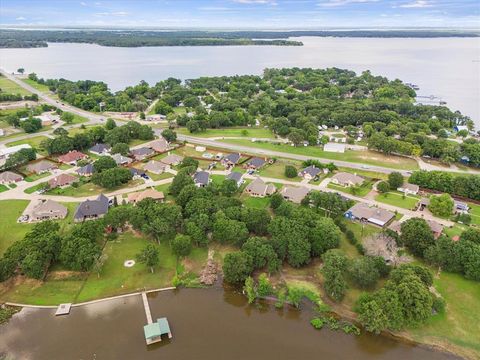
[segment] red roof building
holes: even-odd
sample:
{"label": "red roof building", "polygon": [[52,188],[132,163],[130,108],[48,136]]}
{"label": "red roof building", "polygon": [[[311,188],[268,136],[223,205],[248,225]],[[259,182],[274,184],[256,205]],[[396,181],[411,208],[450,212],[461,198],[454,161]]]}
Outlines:
{"label": "red roof building", "polygon": [[76,162],[85,158],[88,156],[78,151],[74,150],[67,153],[58,157],[58,161],[59,161],[66,164],[75,164]]}

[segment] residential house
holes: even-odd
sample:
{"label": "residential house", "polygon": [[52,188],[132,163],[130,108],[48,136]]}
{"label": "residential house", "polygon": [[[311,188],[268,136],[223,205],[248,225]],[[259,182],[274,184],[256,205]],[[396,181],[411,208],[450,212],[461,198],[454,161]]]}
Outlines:
{"label": "residential house", "polygon": [[468,212],[470,208],[469,207],[467,203],[455,200],[454,201],[454,208],[455,212],[466,213]]}
{"label": "residential house", "polygon": [[260,177],[256,177],[251,183],[249,183],[245,189],[245,192],[251,196],[256,197],[263,197],[271,195],[277,190],[273,184],[266,184]]}
{"label": "residential house", "polygon": [[171,167],[170,166],[159,161],[153,160],[151,160],[142,168],[146,171],[148,171],[155,174],[159,174],[163,173],[169,169]]}
{"label": "residential house", "polygon": [[344,153],[346,148],[345,144],[339,143],[332,143],[328,142],[330,143],[325,144],[323,148],[323,151],[328,152],[340,153]]}
{"label": "residential house", "polygon": [[20,175],[16,173],[10,171],[7,171],[0,173],[0,184],[10,184],[18,182],[23,180],[23,177]]}
{"label": "residential house", "polygon": [[283,197],[284,199],[292,202],[298,204],[300,204],[304,198],[308,195],[310,191],[307,187],[303,187],[284,186],[281,190],[280,193]]}
{"label": "residential house", "polygon": [[28,144],[21,144],[16,146],[1,148],[0,151],[0,159],[6,159],[11,155],[23,149],[31,149],[31,146]]}
{"label": "residential house", "polygon": [[[443,231],[444,227],[439,223],[435,221],[431,220],[426,220],[426,221],[432,232],[435,239],[438,239],[441,235]],[[398,221],[394,221],[387,227],[391,230],[395,232],[400,235],[401,235],[401,225],[402,223]]]}
{"label": "residential house", "polygon": [[105,155],[110,154],[111,147],[109,145],[101,143],[97,143],[89,149],[90,152],[99,155]]}
{"label": "residential house", "polygon": [[175,154],[168,154],[167,156],[162,159],[160,159],[161,162],[168,165],[173,166],[179,165],[183,160],[183,157]]}
{"label": "residential house", "polygon": [[315,165],[311,165],[301,170],[298,174],[298,176],[303,177],[305,180],[310,181],[316,178],[322,170],[319,168],[315,167]]}
{"label": "residential house", "polygon": [[159,121],[166,120],[166,116],[164,115],[158,114],[154,114],[152,115],[147,115],[145,119],[147,121]]}
{"label": "residential house", "polygon": [[357,203],[352,207],[345,213],[345,217],[352,220],[356,220],[364,222],[368,222],[382,227],[389,223],[395,216],[395,214],[389,211],[385,210],[381,208],[374,207],[370,207],[364,203]]}
{"label": "residential house", "polygon": [[67,215],[68,211],[66,207],[52,200],[40,200],[39,203],[34,206],[30,214],[30,221],[39,221],[59,219],[64,219]]}
{"label": "residential house", "polygon": [[158,201],[163,202],[165,197],[163,192],[158,191],[154,189],[146,189],[146,190],[139,192],[132,193],[128,194],[128,202],[131,203],[135,204],[147,198],[150,198]]}
{"label": "residential house", "polygon": [[132,177],[133,179],[148,178],[145,173],[145,171],[135,168],[129,168],[130,173],[131,171]]}
{"label": "residential house", "polygon": [[154,152],[151,148],[146,147],[143,147],[139,148],[131,150],[131,154],[136,161],[141,161],[150,156],[155,153]]}
{"label": "residential house", "polygon": [[226,177],[226,179],[233,180],[236,182],[238,188],[239,187],[243,184],[244,181],[243,178],[243,174],[238,172],[230,172]]}
{"label": "residential house", "polygon": [[198,171],[193,175],[193,179],[196,187],[204,187],[208,185],[211,180],[209,177],[210,174],[208,172],[204,171]]}
{"label": "residential house", "polygon": [[241,157],[241,154],[239,153],[231,153],[224,157],[221,161],[222,165],[228,168],[235,166],[237,164]]}
{"label": "residential house", "polygon": [[419,191],[419,186],[415,184],[405,183],[400,187],[396,190],[402,192],[406,195],[410,194],[415,195],[417,195]]}
{"label": "residential house", "polygon": [[68,186],[79,180],[76,177],[68,174],[61,174],[56,177],[49,180],[48,183],[50,188],[53,189],[58,187],[63,188]]}
{"label": "residential house", "polygon": [[44,160],[40,160],[40,161],[27,165],[26,169],[27,169],[28,172],[33,173],[39,174],[47,172],[55,169],[59,169],[57,165],[49,161]]}
{"label": "residential house", "polygon": [[339,172],[331,178],[331,182],[338,185],[346,187],[353,186],[361,185],[364,181],[364,178],[361,177],[354,174],[349,173],[345,172]]}
{"label": "residential house", "polygon": [[258,157],[253,157],[246,165],[246,167],[250,169],[256,170],[262,167],[266,162],[266,160]]}
{"label": "residential house", "polygon": [[430,202],[430,200],[431,199],[423,197],[425,198],[421,198],[418,204],[419,208],[417,208],[421,211],[422,211],[429,206]]}
{"label": "residential house", "polygon": [[126,157],[118,153],[111,156],[113,158],[117,165],[125,165],[130,163],[134,160],[130,159],[132,158]]}
{"label": "residential house", "polygon": [[58,161],[63,163],[66,164],[72,165],[76,165],[77,161],[87,158],[88,156],[76,150],[72,150],[74,151],[69,151],[69,152],[58,157]]}
{"label": "residential house", "polygon": [[170,146],[168,142],[162,137],[160,137],[160,138],[150,143],[149,146],[150,147],[156,152],[163,153],[169,150],[170,148]]}
{"label": "residential house", "polygon": [[79,222],[87,220],[101,218],[108,212],[109,206],[109,201],[107,197],[102,194],[100,194],[96,200],[87,200],[79,204],[75,210],[74,219],[75,222]]}
{"label": "residential house", "polygon": [[80,168],[76,171],[79,176],[84,176],[88,177],[93,175],[94,171],[94,167],[92,163],[90,163]]}

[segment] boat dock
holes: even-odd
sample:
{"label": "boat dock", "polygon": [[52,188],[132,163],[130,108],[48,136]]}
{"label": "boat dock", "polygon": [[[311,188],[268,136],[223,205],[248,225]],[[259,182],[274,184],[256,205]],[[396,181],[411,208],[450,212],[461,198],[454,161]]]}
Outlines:
{"label": "boat dock", "polygon": [[167,333],[169,340],[173,337],[170,329],[168,321],[166,317],[160,318],[155,322],[153,321],[150,309],[146,292],[141,292],[145,312],[147,320],[147,325],[144,326],[144,333],[147,346],[148,345],[162,341],[161,336]]}

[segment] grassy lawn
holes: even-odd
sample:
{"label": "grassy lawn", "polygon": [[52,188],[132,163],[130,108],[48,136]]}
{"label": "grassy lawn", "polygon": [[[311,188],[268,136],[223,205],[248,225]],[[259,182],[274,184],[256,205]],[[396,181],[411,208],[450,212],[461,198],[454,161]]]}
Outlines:
{"label": "grassy lawn", "polygon": [[2,210],[2,214],[0,217],[0,256],[14,242],[22,239],[26,233],[31,229],[32,225],[17,223],[17,219],[22,213],[28,204],[29,200],[2,200],[0,203],[0,207]]}
{"label": "grassy lawn", "polygon": [[10,142],[6,144],[7,147],[11,147],[23,144],[27,144],[36,149],[40,151],[38,152],[46,155],[46,151],[42,151],[41,145],[40,147],[41,142],[48,139],[46,136],[37,136],[27,139]]}
{"label": "grassy lawn", "polygon": [[445,300],[447,304],[447,308],[445,313],[436,315],[430,318],[424,326],[410,330],[416,340],[433,342],[445,345],[448,342],[469,350],[473,358],[480,357],[480,343],[478,335],[480,334],[480,287],[478,282],[467,280],[460,275],[446,272],[441,272],[440,276],[434,279],[434,283],[435,287]]}
{"label": "grassy lawn", "polygon": [[268,197],[262,197],[264,198],[257,197],[253,197],[249,195],[245,194],[241,194],[240,196],[240,200],[242,201],[244,205],[248,207],[255,208],[263,209],[268,207],[270,203],[270,198]]}
{"label": "grassy lawn", "polygon": [[480,226],[480,205],[470,203],[468,204],[471,209],[469,212],[470,216],[471,214],[472,224],[474,224]]}
{"label": "grassy lawn", "polygon": [[362,230],[362,226],[359,222],[347,221],[346,222],[347,229],[351,230],[354,234],[356,238],[360,241],[372,235],[382,231],[381,227],[377,227],[372,225],[364,224]]}
{"label": "grassy lawn", "polygon": [[387,180],[388,178],[388,174],[371,171],[359,169],[354,169],[346,167],[339,167],[337,171],[342,172],[354,173],[359,176],[361,176],[367,178],[376,179]]}
{"label": "grassy lawn", "polygon": [[227,140],[220,140],[227,143],[264,149],[302,155],[342,161],[346,161],[356,163],[361,163],[397,169],[408,170],[415,170],[419,168],[417,162],[413,159],[401,157],[393,155],[385,155],[381,153],[367,150],[365,151],[358,151],[348,150],[344,153],[338,153],[324,152],[320,147],[295,147],[284,144],[276,144],[264,142],[252,142],[245,139],[225,139]]}
{"label": "grassy lawn", "polygon": [[175,175],[166,172],[161,174],[156,174],[146,171],[147,174],[152,180],[157,181],[165,179],[171,178]]}
{"label": "grassy lawn", "polygon": [[30,79],[22,79],[22,81],[36,89],[42,92],[50,92],[50,91],[47,85],[40,84]]}
{"label": "grassy lawn", "polygon": [[9,190],[9,187],[5,186],[7,185],[0,184],[0,192],[3,192]]}
{"label": "grassy lawn", "polygon": [[257,138],[275,138],[275,136],[269,129],[261,128],[257,128],[244,127],[240,128],[232,128],[212,129],[208,129],[203,132],[191,133],[185,128],[180,128],[176,130],[179,134],[189,135],[204,138],[213,137],[234,137]]}
{"label": "grassy lawn", "polygon": [[293,160],[287,160],[281,159],[283,160],[278,160],[272,165],[267,164],[260,169],[259,174],[261,176],[281,179],[300,182],[303,179],[299,177],[291,178],[287,178],[285,175],[285,166],[288,165],[294,166],[298,171],[301,167],[301,162]]}
{"label": "grassy lawn", "polygon": [[124,188],[129,187],[134,187],[143,184],[143,180],[139,179],[130,181],[127,185],[125,185],[110,189],[105,189],[101,187],[90,182],[85,183],[77,187],[70,186],[63,189],[59,188],[52,189],[47,192],[47,194],[52,195],[57,195],[79,197],[83,197],[88,196],[97,195],[104,192],[112,192]]}
{"label": "grassy lawn", "polygon": [[43,182],[28,188],[23,191],[27,194],[32,194],[37,191],[45,187],[46,186],[46,182]]}
{"label": "grassy lawn", "polygon": [[402,193],[398,192],[389,192],[385,194],[380,194],[375,197],[375,200],[384,203],[403,208],[408,209],[413,209],[419,201],[418,197],[410,195],[404,197]]}
{"label": "grassy lawn", "polygon": [[37,174],[34,173],[26,177],[25,178],[24,180],[28,182],[32,182],[37,180],[51,175],[51,173],[49,172],[43,172],[45,173]]}
{"label": "grassy lawn", "polygon": [[210,175],[210,179],[213,181],[211,182],[217,185],[221,185],[224,181],[226,177],[223,175]]}
{"label": "grassy lawn", "polygon": [[74,116],[72,123],[71,123],[68,125],[75,124],[80,124],[86,122],[88,122],[88,119],[77,114],[73,114]]}
{"label": "grassy lawn", "polygon": [[358,188],[357,192],[353,192],[352,187],[346,187],[332,183],[329,183],[327,186],[328,188],[353,195],[361,197],[365,196],[371,191],[372,187],[372,182],[368,181],[365,181],[362,186]]}
{"label": "grassy lawn", "polygon": [[0,76],[0,88],[4,93],[17,94],[24,95],[28,95],[31,93],[26,90],[12,81],[3,76]]}
{"label": "grassy lawn", "polygon": [[447,236],[452,237],[458,235],[459,235],[468,228],[468,226],[456,223],[450,228],[446,227],[444,228],[444,232]]}

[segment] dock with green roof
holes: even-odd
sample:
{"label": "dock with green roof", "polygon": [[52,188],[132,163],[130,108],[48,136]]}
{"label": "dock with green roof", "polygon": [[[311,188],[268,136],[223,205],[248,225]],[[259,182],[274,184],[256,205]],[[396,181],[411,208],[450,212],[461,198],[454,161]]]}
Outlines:
{"label": "dock with green roof", "polygon": [[153,322],[146,292],[142,292],[142,298],[145,312],[147,320],[147,325],[144,326],[144,332],[145,338],[147,345],[149,345],[161,341],[161,336],[166,334],[170,340],[172,335],[167,318],[166,317],[160,318],[155,322]]}

